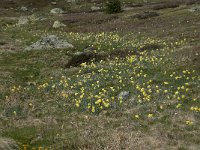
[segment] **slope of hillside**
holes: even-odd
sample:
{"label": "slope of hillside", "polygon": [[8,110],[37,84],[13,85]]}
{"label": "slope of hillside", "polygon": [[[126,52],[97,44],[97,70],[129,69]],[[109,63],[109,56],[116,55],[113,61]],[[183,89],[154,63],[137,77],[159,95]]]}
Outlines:
{"label": "slope of hillside", "polygon": [[[32,149],[36,148],[57,149],[111,149],[116,150],[131,149],[174,149],[183,150],[187,149],[198,150],[200,146],[200,114],[200,91],[200,43],[200,6],[198,1],[167,1],[155,0],[145,2],[137,1],[123,1],[123,11],[116,14],[105,14],[104,5],[101,1],[72,3],[64,1],[56,1],[56,4],[51,1],[9,1],[3,0],[0,6],[0,135],[0,143],[4,143],[4,147],[14,145],[15,140],[20,148]],[[61,8],[64,13],[56,14],[50,13],[53,8]],[[53,26],[57,20],[57,27]]]}

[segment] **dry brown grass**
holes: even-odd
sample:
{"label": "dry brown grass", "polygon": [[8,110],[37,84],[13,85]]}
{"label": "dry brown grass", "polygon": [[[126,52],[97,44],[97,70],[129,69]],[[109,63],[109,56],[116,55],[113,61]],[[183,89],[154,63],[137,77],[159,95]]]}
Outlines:
{"label": "dry brown grass", "polygon": [[178,50],[180,51],[177,51],[178,54],[171,57],[174,57],[177,59],[173,59],[177,61],[178,66],[180,66],[180,68],[188,68],[188,69],[192,67],[192,68],[196,68],[197,70],[200,69],[200,46],[198,45],[194,45],[192,46],[184,47],[180,49]]}
{"label": "dry brown grass", "polygon": [[173,8],[179,7],[179,4],[177,3],[166,3],[162,4],[158,4],[153,7],[154,10],[158,10],[162,9]]}

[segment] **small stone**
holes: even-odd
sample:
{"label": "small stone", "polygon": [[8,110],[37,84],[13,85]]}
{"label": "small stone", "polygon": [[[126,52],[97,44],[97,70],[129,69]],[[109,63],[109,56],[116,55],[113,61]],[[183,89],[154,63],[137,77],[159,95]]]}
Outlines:
{"label": "small stone", "polygon": [[51,10],[50,13],[55,14],[61,14],[65,12],[60,8],[55,8]]}
{"label": "small stone", "polygon": [[59,39],[57,36],[53,35],[48,35],[50,36],[43,37],[35,43],[24,49],[27,50],[32,50],[36,49],[40,50],[45,49],[58,49],[69,48],[73,48],[74,46],[66,41],[67,40]]}
{"label": "small stone", "polygon": [[91,9],[93,11],[97,11],[101,10],[101,8],[96,6],[92,6]]}
{"label": "small stone", "polygon": [[128,99],[128,97],[130,93],[129,91],[123,91],[118,95],[118,99],[120,99],[125,100],[127,97]]}
{"label": "small stone", "polygon": [[56,2],[51,2],[52,5],[56,5],[58,3]]}
{"label": "small stone", "polygon": [[67,26],[59,21],[55,21],[53,25],[53,28],[59,28]]}
{"label": "small stone", "polygon": [[18,21],[17,26],[19,26],[23,25],[28,24],[29,20],[27,16],[21,16]]}
{"label": "small stone", "polygon": [[78,2],[78,0],[67,0],[68,3],[74,3]]}
{"label": "small stone", "polygon": [[22,11],[28,11],[28,8],[24,6],[23,6],[19,9]]}

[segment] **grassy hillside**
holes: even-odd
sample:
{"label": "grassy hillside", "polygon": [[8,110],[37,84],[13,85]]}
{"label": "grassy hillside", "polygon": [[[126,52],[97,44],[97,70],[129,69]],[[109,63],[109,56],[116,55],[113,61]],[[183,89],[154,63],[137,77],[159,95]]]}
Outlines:
{"label": "grassy hillside", "polygon": [[[4,5],[0,5],[0,125],[0,136],[11,138],[18,142],[19,146],[23,149],[24,145],[28,145],[28,149],[43,147],[49,149],[114,149],[139,149],[157,149],[198,150],[200,146],[200,105],[199,101],[200,97],[200,43],[200,14],[198,1],[165,1],[157,0],[144,2],[138,1],[123,1],[123,12],[115,14],[107,14],[101,9],[97,11],[92,11],[90,6],[105,6],[99,1],[95,2],[81,2],[74,4],[58,1],[56,5],[49,3],[39,3],[35,2],[30,6],[22,0],[14,4],[5,1]],[[27,51],[23,49],[37,41],[42,37],[47,35],[55,35],[73,44],[75,48],[63,49],[33,50]],[[31,16],[42,20],[30,19],[28,23],[20,26],[16,25],[20,16]],[[55,7],[63,8],[65,14],[55,15],[48,13]],[[51,26],[57,19],[67,26],[56,29]],[[27,6],[28,11],[19,10],[20,6]],[[149,15],[151,12],[158,14],[152,17]],[[178,5],[171,8],[172,4]],[[76,56],[81,53],[86,55]]]}

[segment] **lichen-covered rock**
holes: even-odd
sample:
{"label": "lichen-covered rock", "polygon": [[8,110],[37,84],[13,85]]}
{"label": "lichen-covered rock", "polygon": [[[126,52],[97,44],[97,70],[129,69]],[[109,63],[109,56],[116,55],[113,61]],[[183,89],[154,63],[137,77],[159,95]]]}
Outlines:
{"label": "lichen-covered rock", "polygon": [[68,3],[76,3],[80,1],[81,0],[67,0]]}
{"label": "lichen-covered rock", "polygon": [[61,14],[65,12],[60,8],[55,8],[51,10],[50,13],[55,14]]}
{"label": "lichen-covered rock", "polygon": [[27,50],[34,50],[38,49],[38,50],[42,49],[40,50],[45,49],[60,49],[69,48],[73,48],[74,46],[66,41],[67,40],[61,39],[60,40],[57,36],[53,35],[50,35],[46,37],[43,37],[35,43],[31,45],[24,49]]}
{"label": "lichen-covered rock", "polygon": [[24,6],[23,5],[20,9],[20,10],[26,12],[24,11],[28,11],[28,8]]}

